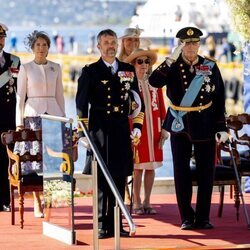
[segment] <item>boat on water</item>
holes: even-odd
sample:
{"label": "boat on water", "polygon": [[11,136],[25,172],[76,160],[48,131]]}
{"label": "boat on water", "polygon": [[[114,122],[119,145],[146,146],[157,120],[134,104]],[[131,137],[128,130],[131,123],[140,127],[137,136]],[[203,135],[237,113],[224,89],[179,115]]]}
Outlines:
{"label": "boat on water", "polygon": [[230,28],[230,24],[229,11],[225,1],[223,0],[212,1],[200,0],[178,0],[174,1],[156,0],[149,0],[143,5],[140,4],[135,14],[131,19],[130,27],[135,27],[137,24],[142,30],[143,28],[142,36],[151,40],[156,47],[163,47],[170,49],[176,44],[175,37],[177,31],[186,26],[195,26],[202,30],[205,38],[208,34],[212,34],[217,38],[221,38],[226,35]]}

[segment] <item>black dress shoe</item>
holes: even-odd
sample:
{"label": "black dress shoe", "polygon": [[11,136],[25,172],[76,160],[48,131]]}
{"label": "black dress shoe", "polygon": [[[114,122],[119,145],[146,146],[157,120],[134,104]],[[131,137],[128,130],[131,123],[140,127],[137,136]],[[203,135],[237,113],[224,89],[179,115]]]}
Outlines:
{"label": "black dress shoe", "polygon": [[98,231],[98,239],[102,239],[109,238],[110,237],[106,230],[100,229]]}
{"label": "black dress shoe", "polygon": [[10,206],[8,205],[3,205],[2,207],[2,211],[6,212],[10,212],[11,210]]}
{"label": "black dress shoe", "polygon": [[[121,229],[120,232],[120,237],[130,237],[130,233],[128,232],[123,229]],[[109,236],[110,237],[114,237],[114,232],[112,231],[108,231],[107,233]]]}
{"label": "black dress shoe", "polygon": [[194,226],[196,229],[212,229],[215,227],[207,220],[203,221],[195,221]]}
{"label": "black dress shoe", "polygon": [[130,233],[126,231],[123,229],[120,231],[120,237],[130,237]]}
{"label": "black dress shoe", "polygon": [[193,222],[189,221],[190,220],[186,220],[182,223],[181,228],[181,230],[192,230],[193,228]]}

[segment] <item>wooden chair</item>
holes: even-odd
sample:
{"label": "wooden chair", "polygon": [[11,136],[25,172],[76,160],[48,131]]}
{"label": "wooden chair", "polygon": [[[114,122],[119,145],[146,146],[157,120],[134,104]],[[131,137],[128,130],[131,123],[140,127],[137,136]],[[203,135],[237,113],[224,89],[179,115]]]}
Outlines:
{"label": "wooden chair", "polygon": [[1,140],[4,145],[6,145],[9,161],[8,171],[10,188],[11,210],[11,224],[14,225],[15,223],[15,217],[14,190],[17,189],[19,197],[20,228],[23,228],[24,218],[24,196],[25,192],[43,191],[43,177],[38,175],[37,173],[27,174],[23,174],[21,170],[21,163],[24,162],[42,161],[42,156],[39,152],[35,155],[31,155],[29,151],[23,155],[15,154],[13,153],[13,149],[16,142],[20,142],[37,141],[42,142],[42,134],[41,130],[33,131],[29,129],[24,129],[19,131],[10,130],[1,134]]}
{"label": "wooden chair", "polygon": [[240,176],[250,176],[250,136],[246,134],[247,133],[242,134],[242,130],[246,125],[250,126],[250,114],[242,113],[243,114],[234,115],[230,115],[227,119],[227,123],[228,127],[232,132],[233,130],[235,147],[239,147],[239,145],[242,145],[246,147],[245,151],[240,152],[240,156],[239,169]]}
{"label": "wooden chair", "polygon": [[[214,181],[213,186],[219,186],[220,196],[218,212],[218,217],[222,217],[223,206],[224,202],[224,198],[225,186],[230,186],[231,194],[234,190],[234,199],[236,211],[236,217],[238,221],[239,219],[239,213],[240,199],[237,181],[234,169],[232,165],[227,165],[223,162],[222,157],[222,152],[227,152],[229,153],[230,151],[227,144],[225,143],[220,143],[222,144],[217,144],[217,161],[215,167]],[[191,166],[192,174],[193,186],[197,186],[197,174],[195,165]],[[239,156],[238,151],[234,148],[232,148],[233,154],[234,157],[237,164],[239,164]]]}

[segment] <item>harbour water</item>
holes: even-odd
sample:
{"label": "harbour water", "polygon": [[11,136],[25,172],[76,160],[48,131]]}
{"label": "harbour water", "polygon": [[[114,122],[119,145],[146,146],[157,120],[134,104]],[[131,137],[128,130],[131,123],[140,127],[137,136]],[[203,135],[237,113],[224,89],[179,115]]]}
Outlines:
{"label": "harbour water", "polygon": [[17,39],[17,52],[27,52],[27,48],[25,46],[24,41],[28,34],[29,34],[35,30],[41,30],[47,32],[51,39],[50,53],[55,53],[57,52],[55,43],[54,43],[53,39],[56,34],[63,37],[64,45],[64,54],[72,53],[70,42],[70,37],[74,38],[75,45],[77,45],[77,51],[74,51],[80,54],[86,54],[91,42],[91,36],[97,37],[95,36],[103,29],[109,28],[114,30],[117,33],[118,37],[122,35],[123,32],[126,27],[121,25],[113,26],[108,26],[102,25],[104,26],[96,26],[86,27],[82,26],[62,27],[60,26],[56,27],[52,26],[26,27],[9,27],[8,35],[6,39],[6,44],[5,49],[7,51],[11,49],[11,37],[15,35]]}
{"label": "harbour water", "polygon": [[[164,153],[163,166],[157,169],[156,170],[155,175],[156,173],[156,177],[172,177],[173,175],[173,171],[172,156],[171,152],[170,143],[168,139],[165,143],[164,148]],[[76,127],[76,115],[75,102],[74,97],[65,96],[66,110],[66,116],[74,119],[74,122],[73,126]],[[79,145],[78,150],[78,159],[76,163],[75,161],[75,172],[80,172],[82,171],[85,160],[86,150],[85,148]]]}

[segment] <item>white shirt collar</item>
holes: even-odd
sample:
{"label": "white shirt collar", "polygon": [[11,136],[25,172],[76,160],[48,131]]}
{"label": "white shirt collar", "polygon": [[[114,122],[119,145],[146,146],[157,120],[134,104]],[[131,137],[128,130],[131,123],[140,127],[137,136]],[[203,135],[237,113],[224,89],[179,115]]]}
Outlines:
{"label": "white shirt collar", "polygon": [[118,63],[116,59],[114,60],[112,64],[109,63],[102,59],[106,66],[108,67],[112,66],[115,72],[117,72],[118,68]]}

